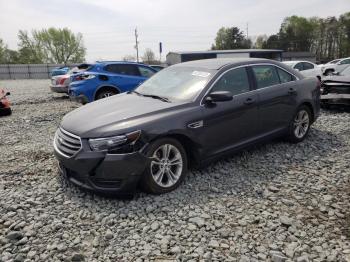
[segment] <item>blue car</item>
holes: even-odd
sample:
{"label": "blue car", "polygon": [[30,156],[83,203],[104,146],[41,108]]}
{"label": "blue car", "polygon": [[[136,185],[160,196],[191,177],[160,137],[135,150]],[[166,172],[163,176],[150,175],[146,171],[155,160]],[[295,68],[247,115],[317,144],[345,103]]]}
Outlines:
{"label": "blue car", "polygon": [[143,64],[130,62],[98,62],[91,66],[86,72],[77,74],[71,76],[71,82],[69,86],[69,94],[71,98],[84,104],[90,102],[117,94],[133,90],[136,87],[157,72],[156,70],[149,66]]}
{"label": "blue car", "polygon": [[68,67],[60,67],[52,69],[51,74],[50,72],[51,77],[60,75],[64,75],[71,69]]}

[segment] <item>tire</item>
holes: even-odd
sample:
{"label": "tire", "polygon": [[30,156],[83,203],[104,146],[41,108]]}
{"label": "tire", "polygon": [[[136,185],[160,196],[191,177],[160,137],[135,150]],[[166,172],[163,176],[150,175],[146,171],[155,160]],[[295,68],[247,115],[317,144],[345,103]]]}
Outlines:
{"label": "tire", "polygon": [[98,92],[96,96],[96,100],[102,99],[105,98],[118,94],[118,93],[115,89],[111,88],[103,88],[99,91]]}
{"label": "tire", "polygon": [[326,110],[330,109],[330,105],[328,103],[324,102],[320,104],[320,105],[322,109],[326,109]]}
{"label": "tire", "polygon": [[4,109],[0,109],[0,116],[8,116],[12,114],[12,112],[11,108],[2,108]]}
{"label": "tire", "polygon": [[[161,194],[171,192],[178,187],[184,179],[187,173],[187,156],[184,147],[176,140],[172,138],[164,138],[156,140],[149,145],[146,155],[149,157],[154,157],[154,160],[150,161],[149,165],[144,172],[140,181],[140,186],[143,191],[153,194]],[[171,162],[178,163],[172,165]],[[167,158],[166,156],[167,152],[169,152]]]}
{"label": "tire", "polygon": [[309,107],[303,105],[298,108],[298,109],[293,118],[290,124],[288,134],[288,140],[292,143],[298,143],[304,140],[306,136],[307,136],[310,129],[312,117]]}

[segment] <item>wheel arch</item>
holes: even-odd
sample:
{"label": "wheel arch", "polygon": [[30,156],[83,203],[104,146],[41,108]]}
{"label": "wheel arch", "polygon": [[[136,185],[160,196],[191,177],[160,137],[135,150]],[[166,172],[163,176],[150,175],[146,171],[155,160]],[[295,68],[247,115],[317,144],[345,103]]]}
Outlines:
{"label": "wheel arch", "polygon": [[178,141],[183,147],[185,151],[186,152],[188,165],[189,167],[198,166],[200,163],[198,148],[197,144],[189,137],[187,135],[179,133],[169,133],[161,135],[155,137],[151,140],[148,142],[153,142],[159,139],[166,138],[172,138]]}
{"label": "wheel arch", "polygon": [[101,85],[97,88],[96,89],[93,96],[94,100],[96,100],[98,93],[102,91],[103,90],[109,90],[107,89],[111,90],[112,89],[118,92],[119,93],[121,93],[121,90],[117,87],[113,85],[107,84],[103,85]]}
{"label": "wheel arch", "polygon": [[310,110],[312,119],[311,118],[311,123],[313,123],[315,119],[315,114],[314,109],[312,103],[308,101],[305,101],[301,103],[299,107],[301,106],[305,106]]}

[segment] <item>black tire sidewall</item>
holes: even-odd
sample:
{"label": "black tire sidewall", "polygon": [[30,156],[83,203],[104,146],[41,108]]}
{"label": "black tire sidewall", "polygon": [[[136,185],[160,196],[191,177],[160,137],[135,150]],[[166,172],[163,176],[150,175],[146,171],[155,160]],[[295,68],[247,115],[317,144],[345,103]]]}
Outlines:
{"label": "black tire sidewall", "polygon": [[[297,110],[295,114],[294,114],[290,124],[288,137],[290,142],[294,143],[298,143],[304,140],[307,136],[309,132],[311,126],[312,120],[312,116],[311,111],[308,106],[302,105]],[[297,115],[301,110],[305,110],[308,114],[309,119],[309,123],[307,131],[303,137],[301,138],[296,137],[294,133],[294,122],[295,118]]]}
{"label": "black tire sidewall", "polygon": [[165,188],[158,185],[154,180],[151,173],[150,168],[150,161],[144,172],[140,181],[140,186],[142,190],[148,193],[155,194],[161,194],[173,191],[175,189],[181,184],[185,177],[187,173],[187,155],[185,150],[181,143],[175,139],[171,138],[160,138],[151,143],[146,150],[147,157],[153,157],[154,151],[164,144],[170,144],[176,147],[180,151],[183,161],[183,166],[181,175],[179,179],[173,186]]}

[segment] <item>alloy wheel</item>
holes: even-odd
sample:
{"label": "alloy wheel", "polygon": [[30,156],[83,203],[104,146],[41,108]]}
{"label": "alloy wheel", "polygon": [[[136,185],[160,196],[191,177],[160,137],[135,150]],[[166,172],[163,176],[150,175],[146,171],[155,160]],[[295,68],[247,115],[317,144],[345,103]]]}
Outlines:
{"label": "alloy wheel", "polygon": [[103,93],[102,98],[106,98],[114,95],[114,93],[108,92],[104,93],[104,95]]}
{"label": "alloy wheel", "polygon": [[305,110],[300,110],[297,114],[294,120],[294,135],[298,138],[300,139],[304,137],[306,134],[308,130],[310,123],[309,115],[307,111]]}
{"label": "alloy wheel", "polygon": [[154,180],[159,186],[164,187],[170,187],[176,184],[178,181],[180,179],[183,167],[183,159],[179,149],[173,145],[169,144],[163,144],[157,148],[154,152],[153,157],[150,168],[151,174]]}

